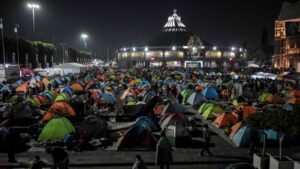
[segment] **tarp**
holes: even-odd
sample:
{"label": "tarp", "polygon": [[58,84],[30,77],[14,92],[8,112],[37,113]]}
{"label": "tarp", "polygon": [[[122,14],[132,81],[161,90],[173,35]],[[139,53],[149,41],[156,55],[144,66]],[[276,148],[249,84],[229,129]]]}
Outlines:
{"label": "tarp", "polygon": [[134,125],[134,126],[127,130],[125,134],[121,137],[119,141],[118,140],[117,150],[153,150],[156,148],[157,140],[152,134],[149,130],[141,126]]}
{"label": "tarp", "polygon": [[188,97],[187,103],[193,106],[200,106],[203,102],[207,101],[203,94],[199,92],[194,92],[194,94],[193,92],[189,98]]}
{"label": "tarp", "polygon": [[40,141],[60,141],[64,140],[68,133],[75,132],[75,130],[73,126],[69,120],[64,117],[56,117],[49,121],[43,129],[38,139]]}
{"label": "tarp", "polygon": [[219,99],[219,95],[216,90],[216,89],[212,87],[208,87],[202,91],[202,94],[208,99]]}

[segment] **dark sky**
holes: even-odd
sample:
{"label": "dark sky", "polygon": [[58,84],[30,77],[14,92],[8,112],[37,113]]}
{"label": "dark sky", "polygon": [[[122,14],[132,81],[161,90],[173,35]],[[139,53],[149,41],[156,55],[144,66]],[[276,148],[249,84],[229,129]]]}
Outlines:
{"label": "dark sky", "polygon": [[[263,27],[268,26],[270,32],[270,39],[273,35],[273,29],[274,21],[277,17],[283,0],[35,0],[41,5],[41,9],[36,12],[36,19],[37,39],[50,42],[57,44],[64,42],[75,48],[83,48],[83,43],[80,37],[81,32],[86,32],[89,36],[88,43],[88,47],[99,55],[104,56],[107,48],[115,49],[125,46],[137,46],[140,44],[145,45],[152,38],[159,33],[169,16],[173,13],[173,9],[176,8],[188,30],[198,34],[202,38],[216,45],[225,47],[234,45],[237,46],[242,45],[243,41],[247,41],[249,47],[253,48],[259,44]],[[31,10],[27,8],[27,1],[21,0],[0,0],[0,17],[4,19],[5,33],[8,37],[13,35],[13,27],[15,23],[20,24],[20,36],[24,38],[30,38],[32,35],[32,15]]]}

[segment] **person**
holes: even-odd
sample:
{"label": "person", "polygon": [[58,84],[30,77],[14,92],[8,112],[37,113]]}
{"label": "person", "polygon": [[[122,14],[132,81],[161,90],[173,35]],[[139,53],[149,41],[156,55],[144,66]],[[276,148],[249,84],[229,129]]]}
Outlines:
{"label": "person", "polygon": [[36,157],[31,161],[29,165],[29,169],[41,169],[47,165],[46,163],[41,160],[40,161],[40,156],[36,155],[38,156],[34,156]]}
{"label": "person", "polygon": [[57,147],[48,147],[46,148],[46,152],[52,155],[53,161],[53,169],[68,169],[69,167],[69,157],[67,152],[61,147],[55,146]]}
{"label": "person", "polygon": [[212,154],[209,149],[209,144],[211,139],[210,136],[208,129],[208,125],[206,123],[203,128],[203,134],[204,146],[201,151],[200,155],[203,156],[206,151],[208,154],[208,156],[211,156]]}
{"label": "person", "polygon": [[173,160],[172,155],[172,150],[171,145],[168,139],[166,137],[165,132],[164,130],[161,134],[161,135],[156,147],[156,157],[155,161],[156,165],[160,164],[160,169],[164,169],[164,166],[166,166],[166,169],[169,169],[169,162]]}
{"label": "person", "polygon": [[136,155],[136,159],[133,165],[132,169],[147,169],[146,165],[143,160],[141,156],[138,154]]}

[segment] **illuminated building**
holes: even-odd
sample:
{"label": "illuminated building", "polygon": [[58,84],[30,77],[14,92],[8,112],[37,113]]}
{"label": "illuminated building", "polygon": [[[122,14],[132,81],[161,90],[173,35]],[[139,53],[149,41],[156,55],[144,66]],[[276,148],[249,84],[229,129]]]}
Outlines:
{"label": "illuminated building", "polygon": [[281,9],[278,19],[275,22],[275,32],[274,30],[275,36],[275,54],[273,59],[274,67],[277,68],[297,68],[300,61],[300,1],[296,1],[294,2],[284,2]]}
{"label": "illuminated building", "polygon": [[215,68],[217,67],[222,68],[240,64],[246,59],[246,50],[241,48],[235,47],[221,48],[203,40],[198,36],[193,33],[187,31],[186,28],[176,10],[174,10],[174,14],[169,17],[167,22],[158,36],[152,39],[147,46],[140,46],[122,47],[117,52],[118,56],[117,58],[118,66],[130,68],[135,67],[156,67],[160,66],[169,67],[180,67],[184,66],[189,67],[208,67]]}

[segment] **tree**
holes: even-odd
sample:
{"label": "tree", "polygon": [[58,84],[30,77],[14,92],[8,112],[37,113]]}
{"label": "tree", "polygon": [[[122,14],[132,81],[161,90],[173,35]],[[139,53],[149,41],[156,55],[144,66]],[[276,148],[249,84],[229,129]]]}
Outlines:
{"label": "tree", "polygon": [[[257,113],[250,118],[249,123],[251,125],[257,128],[264,129],[272,129],[278,132],[279,136],[279,156],[281,161],[283,156],[282,151],[282,144],[284,137],[286,133],[290,132],[294,133],[295,129],[299,127],[299,124],[297,124],[300,119],[298,114],[296,110],[292,111],[285,110],[281,108],[277,108],[273,109],[270,109],[263,112]],[[265,153],[265,150],[263,150],[263,153]]]}

